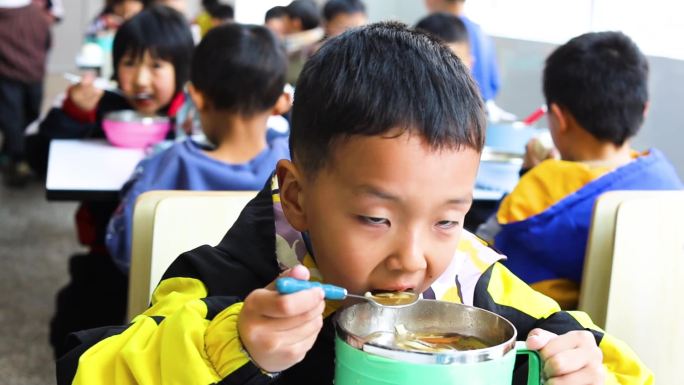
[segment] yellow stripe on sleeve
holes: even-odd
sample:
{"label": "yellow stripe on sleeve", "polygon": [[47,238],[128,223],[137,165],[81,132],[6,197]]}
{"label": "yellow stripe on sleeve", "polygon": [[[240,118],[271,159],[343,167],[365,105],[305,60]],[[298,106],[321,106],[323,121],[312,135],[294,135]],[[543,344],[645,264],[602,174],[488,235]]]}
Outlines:
{"label": "yellow stripe on sleeve", "polygon": [[487,290],[493,300],[498,304],[514,308],[536,319],[545,318],[560,310],[558,304],[550,298],[532,289],[500,263],[496,263],[493,267]]}

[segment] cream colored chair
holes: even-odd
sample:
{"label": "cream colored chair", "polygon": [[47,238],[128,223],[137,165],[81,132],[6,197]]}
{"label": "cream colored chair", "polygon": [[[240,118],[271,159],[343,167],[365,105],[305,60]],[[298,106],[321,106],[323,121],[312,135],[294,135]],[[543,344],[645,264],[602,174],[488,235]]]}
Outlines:
{"label": "cream colored chair", "polygon": [[684,191],[635,191],[631,192],[609,192],[600,197],[596,203],[585,263],[579,308],[589,313],[597,324],[613,335],[627,342],[655,374],[657,383],[666,384],[680,383],[681,379],[678,366],[684,363],[684,301],[681,297],[684,291]]}
{"label": "cream colored chair", "polygon": [[244,207],[258,192],[253,191],[151,191],[140,195],[136,202],[133,221],[132,258],[131,262],[128,301],[128,318],[130,319],[147,309],[152,293],[165,271],[177,256],[184,252],[205,244],[216,245],[231,227]]}

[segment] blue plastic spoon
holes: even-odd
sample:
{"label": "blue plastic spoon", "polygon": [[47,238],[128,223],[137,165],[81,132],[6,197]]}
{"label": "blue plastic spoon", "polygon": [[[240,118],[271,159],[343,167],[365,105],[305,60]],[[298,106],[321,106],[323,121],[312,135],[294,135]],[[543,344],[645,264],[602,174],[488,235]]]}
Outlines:
{"label": "blue plastic spoon", "polygon": [[293,278],[288,277],[284,278],[280,278],[276,280],[276,289],[281,294],[290,294],[313,288],[320,288],[324,291],[326,300],[343,300],[348,297],[360,299],[367,301],[376,306],[385,307],[393,307],[395,308],[409,306],[413,304],[419,299],[418,295],[412,292],[385,292],[373,294],[368,291],[364,296],[349,293],[345,288],[329,284],[324,284],[312,281],[300,280]]}

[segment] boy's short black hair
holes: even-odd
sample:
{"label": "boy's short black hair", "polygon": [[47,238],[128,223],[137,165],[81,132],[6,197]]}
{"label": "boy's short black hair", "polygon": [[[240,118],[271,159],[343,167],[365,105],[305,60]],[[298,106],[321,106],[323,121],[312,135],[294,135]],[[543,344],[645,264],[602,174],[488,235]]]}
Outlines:
{"label": "boy's short black hair", "polygon": [[328,162],[334,145],[339,140],[356,135],[372,136],[388,134],[396,128],[423,137],[433,149],[470,147],[480,152],[483,146],[486,121],[483,103],[477,87],[465,66],[446,46],[427,34],[409,29],[404,23],[384,22],[350,30],[328,41],[309,60],[304,67],[296,87],[290,141],[291,156],[310,177]]}
{"label": "boy's short black hair", "polygon": [[234,9],[232,6],[225,4],[221,4],[219,3],[206,7],[207,12],[212,18],[222,20],[230,20],[234,19]]}
{"label": "boy's short black hair", "polygon": [[323,8],[323,16],[325,20],[329,22],[336,16],[340,14],[354,14],[361,13],[366,14],[366,8],[364,4],[361,0],[330,0],[326,2]]}
{"label": "boy's short black hair", "polygon": [[141,58],[148,49],[153,57],[168,61],[173,64],[175,72],[175,92],[180,91],[188,79],[191,59],[194,46],[192,35],[187,22],[183,15],[172,8],[160,5],[151,5],[130,19],[123,23],[117,31],[114,39],[112,51],[114,78],[118,80],[117,67],[124,55],[130,54],[137,58]]}
{"label": "boy's short black hair", "polygon": [[197,47],[192,61],[191,80],[195,88],[204,94],[213,108],[248,115],[265,111],[273,107],[277,100],[283,92],[287,67],[287,58],[277,38],[265,27],[253,25],[243,25],[235,23],[216,27],[210,30]]}
{"label": "boy's short black hair", "polygon": [[310,0],[295,0],[285,7],[286,14],[292,19],[297,19],[301,20],[303,30],[309,30],[318,27],[320,23],[320,16],[318,8],[314,2]]}
{"label": "boy's short black hair", "polygon": [[648,61],[632,40],[621,32],[598,32],[584,34],[574,38],[556,50],[547,58],[543,76],[543,90],[548,104],[554,103],[567,109],[581,126],[598,139],[620,145],[637,133],[644,120],[644,111],[648,98]]}
{"label": "boy's short black hair", "polygon": [[268,22],[270,19],[279,18],[286,16],[287,14],[286,10],[284,6],[276,6],[271,8],[266,12],[265,17],[265,22]]}
{"label": "boy's short black hair", "polygon": [[468,43],[469,41],[468,33],[464,23],[458,16],[447,13],[436,13],[423,18],[416,24],[415,28],[426,32],[447,43]]}

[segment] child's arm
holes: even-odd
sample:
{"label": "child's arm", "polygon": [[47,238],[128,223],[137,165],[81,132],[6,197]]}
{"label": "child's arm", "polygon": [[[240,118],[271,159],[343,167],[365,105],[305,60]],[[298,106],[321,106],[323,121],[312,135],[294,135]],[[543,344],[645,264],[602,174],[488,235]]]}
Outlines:
{"label": "child's arm", "polygon": [[[578,346],[588,360],[584,362],[585,366],[590,365],[593,369],[600,362],[594,353],[593,347],[587,344],[589,332],[602,354],[602,362],[606,377],[605,384],[615,384],[632,385],[653,383],[653,374],[639,359],[637,355],[624,343],[605,333],[595,325],[584,312],[561,312],[558,304],[551,299],[532,289],[499,263],[494,263],[481,277],[476,285],[473,304],[501,315],[513,322],[518,331],[519,338],[523,338],[535,329],[542,329],[558,335],[560,350],[569,350],[566,344]],[[546,351],[546,358],[550,358],[558,353],[556,342],[551,349]],[[559,370],[548,368],[553,373],[562,373],[569,375],[568,370],[563,368]],[[595,376],[601,374],[592,370]],[[542,357],[545,353],[542,348]]]}
{"label": "child's arm", "polygon": [[[264,317],[263,323],[246,321],[252,313],[248,310],[243,312],[243,307],[256,305],[259,294],[274,294],[256,290],[253,297],[242,303],[239,298],[260,287],[264,275],[274,278],[277,273],[266,270],[254,273],[217,248],[203,246],[180,256],[167,271],[153,294],[151,307],[127,326],[101,328],[78,333],[71,340],[73,349],[57,363],[58,384],[160,384],[175,383],[204,385],[223,381],[242,384],[265,384],[271,382],[271,375],[259,367],[275,370],[297,362],[298,357],[280,357],[284,361],[275,366],[264,360],[269,354],[262,349],[273,349],[273,354],[293,352],[297,349],[282,343],[284,337],[290,338],[285,331],[269,334],[267,326],[282,325],[282,319],[272,321]],[[278,296],[274,304],[287,311],[297,306],[300,301],[313,303],[316,309],[321,296],[315,290],[296,296]],[[246,340],[260,345],[245,348],[238,332],[238,318],[249,336]],[[217,292],[235,293],[236,297],[210,295]],[[254,361],[249,356],[253,354],[261,361]],[[294,272],[295,276],[302,279],[301,272]],[[274,339],[263,339],[268,335]]]}
{"label": "child's arm", "polygon": [[97,131],[101,132],[96,125],[97,117],[97,108],[103,98],[105,91],[94,86],[94,75],[90,74],[86,74],[82,79],[80,83],[74,85],[67,90],[67,94],[62,104],[61,108],[52,108],[47,116],[40,125],[40,133],[50,139],[58,139],[83,138],[103,135],[95,135]]}

